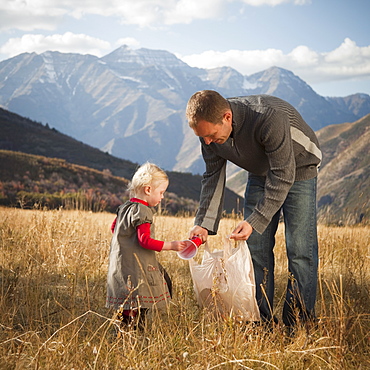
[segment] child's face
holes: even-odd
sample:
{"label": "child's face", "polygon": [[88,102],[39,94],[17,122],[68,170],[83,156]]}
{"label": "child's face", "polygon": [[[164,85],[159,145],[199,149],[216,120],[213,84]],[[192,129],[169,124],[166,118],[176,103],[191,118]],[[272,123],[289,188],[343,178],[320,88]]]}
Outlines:
{"label": "child's face", "polygon": [[157,206],[164,197],[164,194],[168,186],[168,181],[163,181],[155,187],[151,186],[148,186],[146,190],[146,200],[148,203],[150,207],[152,207]]}

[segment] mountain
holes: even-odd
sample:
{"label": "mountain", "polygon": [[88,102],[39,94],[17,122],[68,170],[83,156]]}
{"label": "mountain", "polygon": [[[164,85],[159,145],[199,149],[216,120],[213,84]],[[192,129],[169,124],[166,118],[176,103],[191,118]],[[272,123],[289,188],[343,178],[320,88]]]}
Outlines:
{"label": "mountain", "polygon": [[[1,168],[6,165],[6,154],[12,159],[13,163],[18,163],[11,152],[19,152],[51,158],[57,158],[65,160],[67,163],[79,165],[100,171],[106,176],[113,176],[125,179],[126,182],[120,182],[124,187],[123,192],[126,188],[127,179],[130,179],[137,168],[138,164],[115,157],[87,145],[59,132],[55,128],[51,128],[0,108],[0,149],[9,151],[1,158]],[[201,176],[188,173],[182,173],[174,171],[167,171],[170,182],[167,192],[175,194],[178,199],[183,199],[183,203],[189,205],[190,203],[187,199],[198,202],[201,186]],[[229,189],[225,190],[225,210],[229,213],[237,211],[242,199]],[[0,172],[0,181],[9,181],[9,175],[5,176],[3,172]],[[21,173],[16,172],[18,178],[22,183],[22,178]],[[106,194],[112,193],[111,189],[105,189]],[[69,188],[58,189],[58,191],[68,191]],[[41,160],[37,162],[43,164],[46,160]],[[36,160],[31,160],[32,164]]]}
{"label": "mountain", "polygon": [[[282,98],[290,103],[299,111],[302,116],[314,131],[318,130],[327,125],[351,121],[361,118],[366,114],[370,113],[370,97],[365,94],[357,94],[344,98],[326,98],[319,95],[306,83],[290,71],[277,68],[271,68],[267,70],[253,75],[249,79],[250,82],[255,84],[256,87],[249,92],[255,94],[263,93],[276,96]],[[358,102],[359,109],[356,110],[354,101]]]}
{"label": "mountain", "polygon": [[370,174],[370,114],[355,122],[329,126],[322,129],[317,133],[323,154],[323,160],[318,179],[318,204],[320,212],[320,216],[330,222],[334,222],[353,223],[363,221],[364,219],[369,220],[370,216],[370,190],[369,186]]}
{"label": "mountain", "polygon": [[190,67],[168,51],[144,49],[132,50],[123,46],[101,58],[89,55],[69,54],[49,51],[41,54],[27,53],[0,62],[0,106],[23,116],[50,126],[76,139],[117,157],[139,163],[150,160],[167,170],[199,174],[205,171],[198,140],[188,127],[185,117],[185,108],[189,97],[196,91],[204,89],[215,89],[226,97],[251,94],[267,93],[283,98],[296,107],[315,131],[331,124],[355,121],[370,112],[370,95],[358,94],[343,98],[326,98],[318,95],[308,85],[292,72],[276,67],[246,77],[230,67],[217,68],[209,70]]}

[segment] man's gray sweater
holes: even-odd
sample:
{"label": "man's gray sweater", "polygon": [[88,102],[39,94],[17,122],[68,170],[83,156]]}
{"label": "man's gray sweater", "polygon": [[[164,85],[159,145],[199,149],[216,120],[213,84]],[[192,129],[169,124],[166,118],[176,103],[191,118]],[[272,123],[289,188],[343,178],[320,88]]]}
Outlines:
{"label": "man's gray sweater", "polygon": [[227,160],[253,174],[266,177],[264,197],[260,199],[253,213],[246,219],[257,232],[261,233],[265,230],[275,213],[281,208],[294,181],[307,180],[316,177],[321,160],[321,153],[316,135],[293,106],[281,99],[266,95],[255,95],[228,99],[233,117],[232,132],[227,141],[223,144],[212,143],[207,146],[200,137],[203,157],[206,165],[206,171],[203,176],[200,204],[195,220],[195,224],[207,229],[210,235],[217,233],[218,227],[222,212],[226,174],[226,164]]}

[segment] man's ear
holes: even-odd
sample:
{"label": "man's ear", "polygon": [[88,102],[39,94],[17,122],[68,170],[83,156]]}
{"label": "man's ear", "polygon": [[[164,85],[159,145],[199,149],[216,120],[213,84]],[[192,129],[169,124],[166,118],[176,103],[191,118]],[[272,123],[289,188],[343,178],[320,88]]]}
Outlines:
{"label": "man's ear", "polygon": [[144,191],[145,195],[150,195],[151,191],[151,186],[147,185],[148,186],[144,186]]}
{"label": "man's ear", "polygon": [[224,113],[223,118],[227,123],[232,124],[232,111],[230,110],[228,110]]}

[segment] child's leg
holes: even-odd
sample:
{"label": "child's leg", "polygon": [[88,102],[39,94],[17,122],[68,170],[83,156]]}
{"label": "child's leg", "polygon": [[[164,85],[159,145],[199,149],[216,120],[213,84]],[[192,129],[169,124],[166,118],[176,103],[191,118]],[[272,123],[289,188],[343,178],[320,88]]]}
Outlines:
{"label": "child's leg", "polygon": [[128,325],[132,324],[133,321],[137,315],[137,310],[123,310],[121,307],[117,312],[117,320],[119,320],[121,324]]}
{"label": "child's leg", "polygon": [[[117,315],[116,317],[119,322],[119,332],[125,329],[134,329],[134,330],[138,329],[143,330],[145,326],[145,322],[146,314],[149,309],[147,308],[142,308],[130,310],[124,310],[121,308],[117,311]],[[117,336],[120,337],[120,332]]]}

